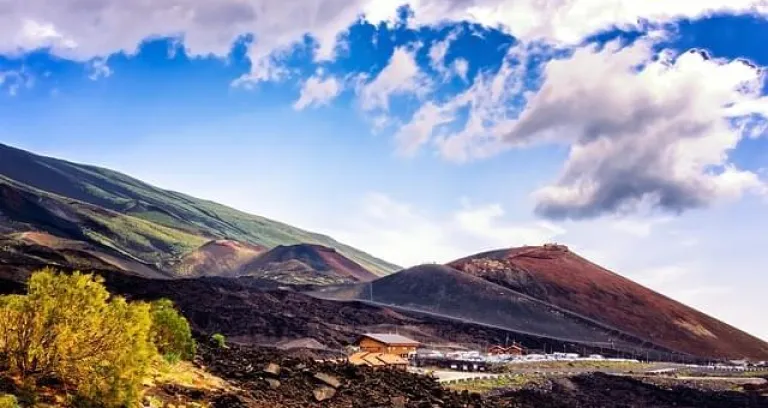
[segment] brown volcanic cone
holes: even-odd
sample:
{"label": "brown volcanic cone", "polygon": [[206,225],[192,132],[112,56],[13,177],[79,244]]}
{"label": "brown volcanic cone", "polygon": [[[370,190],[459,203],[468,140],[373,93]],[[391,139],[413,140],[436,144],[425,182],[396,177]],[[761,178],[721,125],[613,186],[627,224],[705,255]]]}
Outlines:
{"label": "brown volcanic cone", "polygon": [[272,272],[293,272],[304,276],[311,275],[322,278],[327,278],[331,283],[352,282],[366,282],[377,278],[377,276],[357,263],[347,258],[332,248],[314,244],[300,244],[288,246],[280,245],[266,252],[242,267],[239,273],[241,275],[259,275]]}
{"label": "brown volcanic cone", "polygon": [[267,251],[266,247],[230,240],[214,240],[183,256],[179,262],[171,267],[178,275],[191,277],[208,276],[234,276],[246,264]]}
{"label": "brown volcanic cone", "polygon": [[[336,287],[315,291],[315,296],[339,300],[363,300],[431,313],[470,322],[502,327],[515,332],[540,336],[576,343],[608,344],[614,339],[618,339],[617,332],[562,310],[549,304],[485,280],[442,265],[426,264],[407,269],[365,284]],[[625,345],[623,340],[616,340],[617,345]]]}
{"label": "brown volcanic cone", "polygon": [[470,274],[590,318],[672,349],[702,357],[768,359],[768,343],[636,283],[588,261],[560,245],[546,245],[542,247],[526,247],[486,252],[451,262],[450,266]]}

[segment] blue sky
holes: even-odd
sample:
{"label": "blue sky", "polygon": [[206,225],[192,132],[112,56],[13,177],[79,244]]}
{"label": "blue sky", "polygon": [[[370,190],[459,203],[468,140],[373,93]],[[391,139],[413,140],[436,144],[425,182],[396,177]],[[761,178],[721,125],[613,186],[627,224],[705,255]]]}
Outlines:
{"label": "blue sky", "polygon": [[0,21],[0,141],[40,153],[110,167],[167,188],[182,191],[333,236],[400,265],[447,261],[482,250],[557,241],[617,272],[768,340],[768,327],[756,311],[768,309],[766,256],[768,149],[766,126],[768,88],[762,67],[768,66],[768,6],[758,0],[708,1],[670,5],[627,0],[565,1],[544,8],[528,0],[418,0],[407,5],[363,0],[317,0],[284,3],[273,0],[161,1],[142,4],[102,0],[64,0],[51,5],[39,0],[13,2]]}

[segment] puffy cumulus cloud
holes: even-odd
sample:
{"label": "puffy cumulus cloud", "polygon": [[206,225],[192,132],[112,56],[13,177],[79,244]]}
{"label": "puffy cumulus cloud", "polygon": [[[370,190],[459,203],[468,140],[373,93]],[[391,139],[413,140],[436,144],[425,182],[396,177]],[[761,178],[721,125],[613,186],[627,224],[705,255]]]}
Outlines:
{"label": "puffy cumulus cloud", "polygon": [[248,55],[252,64],[252,71],[236,82],[241,84],[279,78],[284,71],[279,65],[279,57],[309,36],[316,42],[315,56],[317,60],[333,59],[339,35],[363,15],[393,15],[396,5],[386,9],[371,0],[318,0],[296,1],[262,0],[167,0],[145,1],[97,0],[64,0],[58,1],[32,0],[18,1],[0,1],[0,54],[14,54],[40,48],[49,48],[56,56],[81,61],[89,61],[95,57],[104,57],[120,51],[132,54],[145,39],[156,37],[180,38],[190,55],[197,56],[206,55],[227,56],[235,41],[245,35],[253,35],[255,41],[249,46]]}
{"label": "puffy cumulus cloud", "polygon": [[527,41],[540,40],[565,44],[577,44],[590,34],[615,27],[627,28],[685,18],[695,18],[718,13],[753,13],[768,14],[768,4],[763,0],[707,0],[669,3],[637,0],[560,0],[550,1],[528,0],[413,0],[408,2],[415,16],[408,22],[414,26],[432,25],[447,21],[470,21],[490,27],[500,27],[517,38]]}
{"label": "puffy cumulus cloud", "polygon": [[[403,151],[412,152],[431,143],[449,160],[463,161],[491,156],[507,149],[549,144],[568,146],[570,153],[557,180],[535,193],[537,213],[546,217],[578,219],[656,209],[675,213],[706,206],[721,198],[738,197],[746,191],[766,193],[766,186],[755,173],[739,169],[729,161],[729,154],[744,137],[755,137],[765,133],[766,115],[765,98],[761,93],[765,78],[763,70],[746,61],[715,59],[698,50],[677,54],[667,51],[654,51],[656,39],[652,38],[625,46],[617,42],[574,49],[565,54],[541,43],[519,44],[511,49],[496,73],[480,73],[471,86],[441,104],[426,103],[398,131],[395,138]],[[460,126],[455,123],[463,109],[467,119]],[[445,123],[454,123],[448,132]]]}
{"label": "puffy cumulus cloud", "polygon": [[10,54],[48,47],[57,56],[87,62],[96,57],[104,57],[119,51],[133,53],[144,39],[158,36],[181,38],[190,55],[209,55],[226,56],[237,38],[250,33],[256,40],[249,46],[248,55],[252,64],[251,71],[234,83],[246,85],[261,81],[280,79],[288,73],[280,64],[280,57],[310,36],[316,44],[315,56],[318,61],[334,59],[340,36],[361,17],[374,24],[398,21],[398,8],[407,4],[413,12],[408,24],[415,27],[436,25],[449,21],[468,21],[502,29],[523,40],[540,40],[574,44],[590,34],[615,26],[637,25],[639,21],[661,22],[679,18],[691,18],[718,12],[743,12],[766,13],[768,9],[765,0],[704,0],[671,4],[638,0],[563,0],[544,2],[537,0],[411,0],[393,1],[367,0],[316,0],[294,1],[266,0],[165,0],[143,1],[101,0],[59,0],[54,2],[43,0],[2,0],[0,4],[0,54]]}
{"label": "puffy cumulus cloud", "polygon": [[695,50],[678,56],[665,52],[655,56],[651,44],[641,41],[623,49],[616,43],[609,43],[604,48],[590,47],[576,50],[569,58],[551,61],[545,68],[543,85],[528,101],[527,105],[503,140],[510,143],[555,142],[571,144],[570,154],[557,181],[536,193],[538,213],[551,218],[588,218],[608,213],[631,212],[643,207],[678,212],[705,206],[721,197],[735,197],[750,189],[761,190],[765,188],[756,174],[738,169],[728,161],[728,154],[744,135],[729,119],[729,107],[744,105],[759,99],[764,78],[761,70],[746,62],[717,60]]}
{"label": "puffy cumulus cloud", "polygon": [[476,205],[465,201],[453,211],[441,216],[430,215],[407,203],[400,202],[383,193],[369,193],[362,202],[362,212],[351,217],[352,222],[348,227],[333,231],[333,236],[345,241],[352,242],[372,253],[404,266],[433,262],[447,262],[479,251],[529,244],[540,244],[564,233],[563,229],[550,223],[529,221],[516,223],[505,220],[504,208],[497,204]]}
{"label": "puffy cumulus cloud", "polygon": [[305,81],[302,87],[299,99],[294,104],[294,109],[301,110],[311,106],[321,106],[330,103],[342,90],[343,86],[335,77],[323,77],[323,73],[318,73]]}

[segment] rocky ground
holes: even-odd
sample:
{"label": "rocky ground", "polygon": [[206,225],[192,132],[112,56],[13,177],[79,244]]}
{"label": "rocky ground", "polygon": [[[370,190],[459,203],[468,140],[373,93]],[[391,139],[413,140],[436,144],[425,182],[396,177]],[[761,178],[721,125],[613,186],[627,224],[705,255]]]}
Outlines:
{"label": "rocky ground", "polygon": [[271,407],[318,407],[361,408],[389,407],[402,408],[470,408],[528,408],[541,407],[564,408],[752,408],[768,408],[768,396],[762,395],[766,390],[737,390],[732,386],[714,385],[708,382],[638,379],[597,373],[548,379],[512,389],[498,389],[485,394],[449,391],[430,378],[393,370],[375,370],[330,362],[321,362],[277,350],[233,345],[226,349],[218,349],[203,344],[197,363],[212,374],[226,380],[230,386],[226,389],[209,392],[168,385],[154,393],[166,401],[205,401],[214,407]]}
{"label": "rocky ground", "polygon": [[[273,349],[231,345],[223,349],[201,342],[198,358],[192,363],[186,363],[148,383],[143,407],[277,408],[556,408],[768,408],[768,386],[750,386],[740,387],[712,381],[682,381],[669,378],[635,378],[597,373],[545,378],[480,394],[467,391],[454,391],[443,388],[433,379],[396,370],[374,369],[329,361],[317,361],[302,354]],[[60,407],[65,400],[55,386],[51,385],[37,396],[37,406]],[[0,375],[0,392],[23,395],[22,391]]]}
{"label": "rocky ground", "polygon": [[434,379],[394,370],[375,370],[368,368],[330,362],[317,362],[310,359],[300,358],[274,350],[237,346],[226,349],[201,348],[201,363],[212,373],[228,380],[243,392],[220,395],[212,399],[214,407],[402,407],[492,407],[479,394],[457,393],[442,388]]}
{"label": "rocky ground", "polygon": [[516,390],[496,390],[484,396],[489,400],[499,402],[499,406],[522,408],[547,407],[554,408],[681,408],[768,408],[768,397],[759,392],[739,390],[718,384],[689,381],[668,380],[664,381],[640,379],[597,373],[593,373],[566,378],[551,379]]}

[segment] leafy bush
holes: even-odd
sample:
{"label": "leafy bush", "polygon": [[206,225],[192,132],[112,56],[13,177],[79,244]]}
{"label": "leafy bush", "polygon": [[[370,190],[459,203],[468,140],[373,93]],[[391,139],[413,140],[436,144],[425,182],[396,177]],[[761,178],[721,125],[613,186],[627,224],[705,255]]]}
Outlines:
{"label": "leafy bush", "polygon": [[218,348],[224,348],[226,347],[226,343],[225,336],[219,333],[215,333],[211,338]]}
{"label": "leafy bush", "polygon": [[149,305],[140,303],[130,304],[120,297],[110,297],[101,278],[75,273],[71,275],[59,274],[50,269],[45,269],[32,275],[28,282],[28,295],[0,296],[0,354],[11,371],[23,380],[36,380],[47,377],[56,378],[75,389],[81,399],[97,402],[102,406],[111,407],[132,405],[139,400],[142,381],[157,352],[150,340],[152,321]]}
{"label": "leafy bush", "polygon": [[19,408],[19,405],[17,400],[15,396],[7,394],[3,394],[5,395],[0,395],[0,408]]}
{"label": "leafy bush", "polygon": [[189,360],[194,357],[196,350],[196,345],[192,335],[189,323],[174,307],[173,302],[167,299],[162,299],[151,303],[152,325],[151,336],[153,342],[159,351],[165,358],[169,362],[174,363],[180,360]]}

